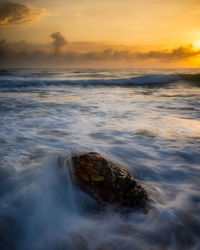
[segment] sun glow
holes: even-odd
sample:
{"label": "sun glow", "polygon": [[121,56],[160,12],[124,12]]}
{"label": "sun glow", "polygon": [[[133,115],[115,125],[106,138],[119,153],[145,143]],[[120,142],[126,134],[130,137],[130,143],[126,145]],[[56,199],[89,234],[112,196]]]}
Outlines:
{"label": "sun glow", "polygon": [[194,42],[193,41],[193,45],[195,49],[200,49],[200,40],[198,40]]}

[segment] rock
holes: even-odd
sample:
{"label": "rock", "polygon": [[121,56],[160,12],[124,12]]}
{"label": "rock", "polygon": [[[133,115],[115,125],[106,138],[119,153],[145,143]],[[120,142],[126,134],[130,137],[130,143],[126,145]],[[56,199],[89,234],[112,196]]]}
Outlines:
{"label": "rock", "polygon": [[110,162],[105,159],[99,154],[95,152],[91,152],[72,156],[72,162],[75,179],[76,184],[84,191],[93,196],[97,200],[101,203],[106,204],[115,204],[121,207],[138,207],[145,208],[145,205],[148,199],[147,193],[135,180],[126,169],[118,167],[114,163]]}

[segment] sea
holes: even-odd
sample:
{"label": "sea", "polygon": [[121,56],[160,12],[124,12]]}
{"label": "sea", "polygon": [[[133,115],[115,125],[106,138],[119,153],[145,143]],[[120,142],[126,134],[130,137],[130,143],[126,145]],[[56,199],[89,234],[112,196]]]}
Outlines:
{"label": "sea", "polygon": [[[35,68],[29,69],[21,68],[9,69],[0,69],[0,250],[175,250],[200,250],[200,69],[74,69],[66,68],[44,69]],[[134,177],[147,191],[149,198],[149,211],[145,213],[137,209],[129,211],[120,211],[109,206],[102,210],[97,209],[93,199],[75,186],[73,179],[67,172],[71,166],[59,167],[59,161],[75,152],[94,152],[98,152],[107,159],[127,168]]]}

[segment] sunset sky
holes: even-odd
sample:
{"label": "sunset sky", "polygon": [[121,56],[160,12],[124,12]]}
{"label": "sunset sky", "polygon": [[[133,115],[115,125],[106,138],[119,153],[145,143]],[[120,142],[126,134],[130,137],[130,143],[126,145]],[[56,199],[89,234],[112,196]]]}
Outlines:
{"label": "sunset sky", "polygon": [[[22,41],[26,41],[26,46],[30,45],[42,48],[53,43],[51,34],[58,32],[65,41],[60,47],[64,51],[75,51],[81,53],[103,51],[109,49],[116,51],[122,51],[141,55],[136,60],[145,60],[158,61],[163,55],[167,55],[168,62],[165,62],[166,65],[195,66],[200,66],[200,25],[200,0],[170,0],[166,1],[160,0],[103,0],[99,1],[95,0],[62,0],[54,1],[46,0],[8,1],[2,0],[0,7],[0,40],[4,39],[7,45],[7,50],[10,44]],[[173,50],[178,50],[180,54],[180,47],[183,55],[179,56],[173,54]],[[159,56],[151,53],[163,53]],[[172,52],[172,56],[168,55]],[[155,65],[159,64],[156,61]]]}

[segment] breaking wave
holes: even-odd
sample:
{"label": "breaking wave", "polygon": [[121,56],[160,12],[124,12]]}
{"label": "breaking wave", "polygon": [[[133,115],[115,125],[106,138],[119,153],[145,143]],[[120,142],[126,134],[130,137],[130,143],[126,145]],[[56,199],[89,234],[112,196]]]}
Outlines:
{"label": "breaking wave", "polygon": [[0,81],[0,88],[28,87],[52,85],[56,85],[85,86],[91,85],[92,86],[125,86],[146,85],[163,84],[172,82],[180,80],[180,76],[176,74],[155,74],[137,75],[132,77],[120,78],[106,78],[104,75],[96,77],[95,74],[93,77],[87,78],[64,77],[63,79],[58,79],[52,75],[51,78],[46,76],[40,76],[42,75],[37,76],[34,74],[20,74],[5,72],[1,72]]}

